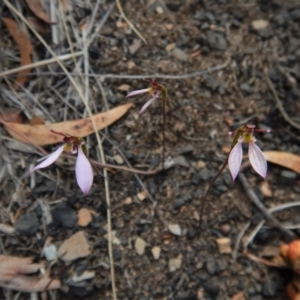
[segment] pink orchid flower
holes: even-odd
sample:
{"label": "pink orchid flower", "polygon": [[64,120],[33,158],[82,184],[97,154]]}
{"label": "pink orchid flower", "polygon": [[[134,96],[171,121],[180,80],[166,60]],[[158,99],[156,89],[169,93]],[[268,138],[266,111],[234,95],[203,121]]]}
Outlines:
{"label": "pink orchid flower", "polygon": [[161,96],[163,100],[166,100],[167,96],[167,92],[166,88],[162,85],[159,84],[153,80],[144,80],[147,81],[150,83],[151,87],[146,89],[136,90],[129,93],[126,97],[126,98],[141,94],[148,93],[152,96],[143,106],[140,111],[139,114],[141,114],[157,99]]}
{"label": "pink orchid flower", "polygon": [[53,132],[64,136],[64,144],[51,154],[42,162],[31,170],[31,175],[35,170],[47,167],[56,161],[59,157],[64,151],[69,153],[76,154],[77,152],[77,158],[75,168],[76,179],[78,184],[84,195],[87,195],[93,183],[93,170],[90,162],[86,156],[86,147],[82,138],[73,137],[58,133],[53,131]]}
{"label": "pink orchid flower", "polygon": [[270,130],[263,130],[255,129],[255,125],[245,125],[236,131],[229,134],[235,134],[233,143],[232,148],[230,154],[228,158],[228,164],[233,180],[235,180],[237,176],[241,166],[243,155],[242,143],[248,143],[249,147],[248,151],[250,163],[255,171],[261,176],[265,179],[267,174],[267,162],[262,152],[259,147],[255,144],[256,140],[254,136],[253,137],[253,132],[270,132]]}

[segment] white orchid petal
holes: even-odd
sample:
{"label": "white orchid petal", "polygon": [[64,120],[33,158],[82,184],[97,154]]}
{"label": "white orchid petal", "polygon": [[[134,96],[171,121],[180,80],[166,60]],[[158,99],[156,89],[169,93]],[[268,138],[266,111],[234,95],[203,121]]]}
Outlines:
{"label": "white orchid petal", "polygon": [[60,147],[46,158],[44,161],[32,169],[30,173],[32,174],[35,170],[47,167],[56,161],[61,154],[64,150],[65,145],[63,145]]}
{"label": "white orchid petal", "polygon": [[153,97],[147,101],[143,106],[140,111],[139,114],[142,114],[148,107],[149,106],[154,102],[155,99],[156,101],[157,97]]}
{"label": "white orchid petal", "polygon": [[93,174],[93,170],[89,160],[87,158],[83,152],[81,147],[78,147],[78,152],[75,169],[76,177],[77,182],[84,195],[87,195],[93,183],[93,179],[94,175]]}
{"label": "white orchid petal", "polygon": [[136,90],[129,93],[126,97],[126,98],[140,94],[146,93],[149,92],[149,88],[146,89]]}
{"label": "white orchid petal", "polygon": [[242,143],[240,140],[232,149],[229,156],[228,161],[229,170],[230,170],[232,177],[233,181],[235,180],[237,176],[240,169],[241,164],[243,155]]}
{"label": "white orchid petal", "polygon": [[249,143],[249,159],[252,166],[255,171],[265,179],[267,174],[267,162],[264,156],[264,155],[258,146],[254,143]]}

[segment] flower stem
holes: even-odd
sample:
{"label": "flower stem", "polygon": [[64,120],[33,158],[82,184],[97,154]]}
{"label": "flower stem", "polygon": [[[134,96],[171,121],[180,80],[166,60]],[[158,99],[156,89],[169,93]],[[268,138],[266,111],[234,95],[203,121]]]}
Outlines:
{"label": "flower stem", "polygon": [[217,179],[221,174],[227,165],[228,161],[228,159],[229,155],[228,155],[225,161],[222,166],[213,179],[209,185],[207,189],[201,199],[200,216],[200,226],[202,222],[203,212],[204,214],[204,209],[206,201],[208,194],[210,191],[212,187]]}
{"label": "flower stem", "polygon": [[162,111],[163,119],[162,128],[163,142],[162,159],[162,169],[164,172],[165,164],[165,125],[166,121],[165,104],[165,100],[163,100],[162,103]]}

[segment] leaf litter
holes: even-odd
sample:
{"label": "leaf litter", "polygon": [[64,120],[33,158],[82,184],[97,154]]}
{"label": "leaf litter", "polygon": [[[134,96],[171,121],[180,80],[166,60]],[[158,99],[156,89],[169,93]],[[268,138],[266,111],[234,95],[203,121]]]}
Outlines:
{"label": "leaf litter", "polygon": [[[19,141],[27,143],[31,142],[37,145],[48,145],[57,143],[62,142],[64,137],[56,134],[49,130],[52,130],[73,136],[85,137],[95,132],[91,122],[90,118],[84,118],[72,121],[67,121],[51,124],[40,125],[22,124],[7,122],[2,119],[0,121],[3,124],[10,135]],[[131,102],[126,104],[122,105],[105,112],[100,113],[93,116],[95,123],[97,127],[96,130],[100,130],[113,123],[119,119],[130,109],[133,104]]]}
{"label": "leaf litter", "polygon": [[[6,26],[9,32],[13,37],[16,43],[18,44],[20,52],[21,60],[21,66],[23,66],[28,65],[32,63],[31,57],[32,51],[32,45],[30,41],[25,32],[21,30],[17,23],[13,20],[9,18],[2,18],[2,20]],[[18,90],[19,86],[27,82],[28,78],[28,76],[24,74],[30,73],[31,69],[25,69],[27,70],[19,71],[19,72],[16,78],[16,84],[13,86]]]}

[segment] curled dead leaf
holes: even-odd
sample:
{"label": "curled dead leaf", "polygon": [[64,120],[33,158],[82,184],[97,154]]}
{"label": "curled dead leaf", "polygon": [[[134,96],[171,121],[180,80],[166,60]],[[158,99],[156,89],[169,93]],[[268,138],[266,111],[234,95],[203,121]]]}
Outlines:
{"label": "curled dead leaf", "polygon": [[44,291],[47,287],[47,290],[60,288],[61,284],[59,280],[52,280],[46,276],[42,277],[27,275],[25,274],[31,274],[37,272],[39,269],[44,267],[44,265],[40,263],[32,263],[32,258],[28,257],[18,257],[6,255],[0,255],[0,287],[7,288],[23,292],[39,292]]}
{"label": "curled dead leaf", "polygon": [[272,163],[277,164],[286,168],[290,169],[299,174],[300,174],[300,156],[288,152],[274,151],[264,151],[263,153],[267,161],[271,162]]}
{"label": "curled dead leaf", "polygon": [[26,2],[31,11],[39,18],[45,22],[47,23],[51,23],[51,21],[49,17],[45,11],[41,4],[41,0],[26,0]]}
{"label": "curled dead leaf", "polygon": [[[57,132],[59,132],[73,136],[85,137],[95,132],[90,118],[77,119],[79,120],[61,122],[48,125],[40,125],[20,124],[5,122],[2,118],[0,121],[5,127],[11,136],[20,141],[26,143],[32,143],[36,145],[48,145],[57,143],[62,142],[64,137],[54,133],[50,131],[51,129]],[[94,115],[93,117],[98,131],[102,129],[116,121],[120,118],[130,109],[133,104],[131,103],[127,103],[105,112]]]}
{"label": "curled dead leaf", "polygon": [[[19,27],[17,23],[13,20],[9,18],[2,18],[2,19],[8,30],[13,37],[15,41],[18,45],[20,50],[21,62],[21,66],[24,66],[32,63],[31,56],[32,50],[32,46],[30,41],[25,33]],[[27,80],[28,76],[24,75],[30,72],[30,68],[19,72],[16,79],[17,84],[16,82],[15,88],[19,88],[19,84],[20,85],[24,84]]]}
{"label": "curled dead leaf", "polygon": [[28,16],[27,19],[28,23],[37,31],[40,33],[45,34],[49,33],[51,31],[50,28],[49,24],[46,23],[42,21],[38,18],[33,16]]}

